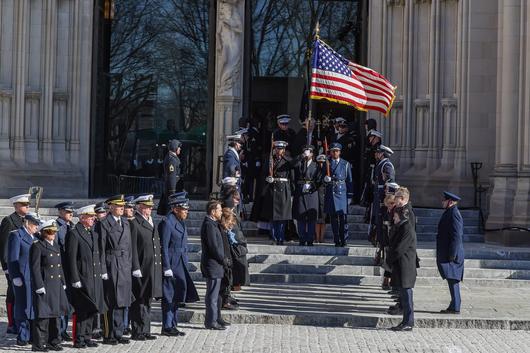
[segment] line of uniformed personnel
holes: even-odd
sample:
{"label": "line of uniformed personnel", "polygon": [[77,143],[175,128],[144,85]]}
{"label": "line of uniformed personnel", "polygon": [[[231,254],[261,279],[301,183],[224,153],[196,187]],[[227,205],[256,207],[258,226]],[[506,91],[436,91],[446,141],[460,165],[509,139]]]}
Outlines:
{"label": "line of uniformed personnel", "polygon": [[[156,227],[152,219],[153,195],[140,195],[133,202],[137,211],[124,214],[126,202],[123,194],[107,199],[108,211],[100,205],[89,205],[75,209],[70,201],[58,204],[59,216],[57,220],[42,221],[37,214],[29,212],[29,194],[15,196],[11,199],[16,211],[3,219],[0,229],[2,264],[8,280],[8,333],[17,334],[17,345],[25,346],[31,343],[33,351],[63,350],[59,343],[71,339],[66,330],[71,315],[74,348],[97,347],[93,335],[94,324],[102,323],[104,345],[129,344],[129,339],[124,336],[129,319],[132,325],[132,339],[139,341],[157,339],[150,331],[152,299],[161,299],[163,315],[162,335],[182,337],[185,333],[177,329],[177,309],[182,303],[198,301],[199,297],[187,268],[187,231],[184,224],[189,206],[184,192],[168,196],[169,215]],[[75,225],[72,220],[74,214],[79,218]]]}

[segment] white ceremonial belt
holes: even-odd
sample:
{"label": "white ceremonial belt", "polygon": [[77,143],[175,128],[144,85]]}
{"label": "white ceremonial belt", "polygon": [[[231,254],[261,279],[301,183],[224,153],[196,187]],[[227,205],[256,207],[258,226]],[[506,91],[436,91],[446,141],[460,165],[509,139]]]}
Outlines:
{"label": "white ceremonial belt", "polygon": [[290,181],[286,178],[274,178],[274,181],[283,182],[287,182]]}

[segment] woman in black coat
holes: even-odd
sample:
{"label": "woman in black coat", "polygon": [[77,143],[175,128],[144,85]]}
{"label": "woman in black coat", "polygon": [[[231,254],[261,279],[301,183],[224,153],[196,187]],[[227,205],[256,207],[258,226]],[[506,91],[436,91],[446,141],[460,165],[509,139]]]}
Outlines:
{"label": "woman in black coat", "polygon": [[400,294],[403,311],[403,321],[397,326],[392,328],[392,330],[399,331],[411,331],[414,324],[413,301],[413,294],[412,289],[415,285],[417,273],[416,268],[416,234],[414,225],[409,220],[411,216],[410,211],[406,208],[395,208],[393,220],[394,222],[394,233],[391,241],[389,254],[386,261],[392,270],[392,284],[400,287]]}

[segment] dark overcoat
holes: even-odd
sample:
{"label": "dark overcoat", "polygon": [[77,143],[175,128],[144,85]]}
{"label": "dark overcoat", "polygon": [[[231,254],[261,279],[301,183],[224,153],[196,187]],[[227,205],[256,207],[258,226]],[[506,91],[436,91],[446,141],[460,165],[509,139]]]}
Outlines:
{"label": "dark overcoat", "polygon": [[[76,312],[91,313],[102,313],[106,311],[106,307],[104,299],[103,281],[101,277],[104,271],[103,258],[101,252],[101,244],[99,240],[99,235],[90,229],[87,230],[81,223],[77,223],[68,233],[66,237],[66,251],[68,256],[65,262],[67,269],[65,273],[67,280],[67,286],[70,296],[70,301]],[[72,283],[81,282],[82,288],[73,288]]]}
{"label": "dark overcoat", "polygon": [[178,191],[181,172],[181,164],[180,160],[177,155],[173,152],[168,152],[164,160],[163,166],[164,172],[163,176],[164,182],[164,190],[161,197],[157,210],[158,215],[165,215],[169,212],[168,201],[169,196],[174,193]]}
{"label": "dark overcoat", "polygon": [[384,158],[376,164],[374,171],[372,183],[373,183],[372,219],[376,227],[377,235],[377,240],[380,244],[384,244],[383,220],[383,216],[386,211],[386,207],[384,206],[385,190],[385,183],[395,181],[395,170],[393,165],[388,158]]}
{"label": "dark overcoat", "polygon": [[201,255],[201,269],[202,275],[206,278],[215,279],[213,278],[221,279],[224,275],[224,267],[227,263],[223,242],[223,236],[217,222],[206,216],[201,227],[201,246],[202,250]]}
{"label": "dark overcoat", "polygon": [[8,250],[8,246],[7,246],[9,235],[13,230],[17,230],[21,228],[23,224],[23,217],[14,212],[8,216],[3,218],[0,224],[0,259],[2,268],[4,271],[7,270],[8,262],[7,258]]}
{"label": "dark overcoat", "polygon": [[[302,220],[312,222],[316,222],[318,217],[319,201],[318,189],[321,184],[319,167],[316,161],[312,160],[309,163],[305,159],[297,161],[294,167],[295,186],[293,206],[293,219]],[[305,184],[309,185],[309,188],[304,187]]]}
{"label": "dark overcoat", "polygon": [[[51,244],[44,240],[38,240],[33,243],[30,250],[31,268],[31,272],[33,295],[33,302],[35,313],[35,317],[39,319],[44,318],[57,318],[69,313],[69,304],[64,287],[66,283],[64,275],[61,257],[61,250],[58,242],[55,241]],[[45,293],[39,294],[35,293],[36,289],[45,288]]]}
{"label": "dark overcoat", "polygon": [[[464,227],[462,217],[457,206],[446,209],[441,218],[438,225],[437,242],[436,251],[437,257],[436,259],[439,272],[443,279],[463,280],[464,272],[464,263],[463,232]],[[451,256],[454,260],[450,261]]]}
{"label": "dark overcoat", "polygon": [[417,275],[416,262],[416,255],[417,241],[415,227],[408,219],[393,226],[393,234],[391,240],[390,249],[387,258],[387,263],[392,269],[392,284],[404,288],[413,288],[415,284]]}
{"label": "dark overcoat", "polygon": [[343,158],[337,160],[331,158],[329,162],[330,166],[331,182],[326,184],[325,201],[324,212],[331,215],[336,214],[348,214],[348,199],[353,198],[353,186],[351,164]]}
{"label": "dark overcoat", "polygon": [[237,172],[241,173],[241,163],[239,158],[239,154],[236,153],[234,149],[228,148],[224,154],[223,159],[223,178],[228,177],[235,177]]}
{"label": "dark overcoat", "polygon": [[[283,221],[292,219],[292,203],[291,198],[294,187],[294,176],[291,161],[285,157],[282,157],[278,159],[275,158],[273,165],[273,178],[287,179],[284,181],[278,181],[276,180],[272,183],[265,182],[262,191],[262,196],[260,210],[261,219],[271,222],[274,221]],[[266,174],[262,177],[266,178],[269,174],[269,162],[267,162],[263,170]]]}
{"label": "dark overcoat", "polygon": [[187,268],[188,260],[188,236],[186,227],[183,221],[177,219],[175,215],[171,212],[165,219],[161,221],[158,228],[160,237],[162,261],[162,271],[164,272],[171,269],[173,273],[172,277],[163,276],[162,296],[166,302],[171,303],[195,302],[200,300],[195,286]]}
{"label": "dark overcoat", "polygon": [[145,302],[152,298],[162,298],[162,261],[160,239],[157,227],[153,226],[141,215],[137,213],[134,219],[130,222],[131,230],[131,237],[133,252],[134,263],[137,267],[141,270],[142,278],[133,277],[133,293],[136,298]]}
{"label": "dark overcoat", "polygon": [[24,284],[18,287],[13,284],[14,293],[15,295],[14,318],[22,320],[30,320],[34,319],[34,313],[32,299],[32,291],[29,253],[34,239],[23,227],[18,230],[13,231],[9,234],[8,243],[8,268],[11,279],[20,278]]}
{"label": "dark overcoat", "polygon": [[233,285],[238,285],[242,286],[250,284],[250,277],[249,273],[247,255],[248,251],[247,246],[247,240],[242,229],[242,225],[239,217],[237,217],[237,223],[232,230],[235,234],[237,244],[231,245],[232,265],[232,273]]}
{"label": "dark overcoat", "polygon": [[129,307],[133,299],[132,290],[132,249],[131,234],[129,222],[126,217],[121,217],[121,226],[110,213],[106,217],[96,224],[95,231],[99,236],[102,246],[103,256],[106,260],[103,262],[104,268],[104,273],[108,273],[108,280],[104,281],[105,302],[109,308],[116,308]]}

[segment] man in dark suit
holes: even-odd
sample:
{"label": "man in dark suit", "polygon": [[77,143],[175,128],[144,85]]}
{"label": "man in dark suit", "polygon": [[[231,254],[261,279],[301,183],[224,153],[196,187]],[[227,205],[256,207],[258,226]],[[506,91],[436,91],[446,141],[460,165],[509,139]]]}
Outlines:
{"label": "man in dark suit", "polygon": [[214,200],[207,203],[207,215],[204,220],[201,229],[201,244],[202,248],[201,263],[201,270],[202,274],[206,279],[206,287],[207,285],[205,300],[206,309],[205,322],[205,328],[213,330],[225,330],[228,323],[223,320],[220,315],[220,311],[222,304],[222,298],[219,292],[222,279],[224,275],[224,267],[228,266],[231,260],[226,256],[223,244],[223,239],[218,222],[221,218],[222,212],[221,202]]}
{"label": "man in dark suit", "polygon": [[162,307],[163,321],[162,334],[166,336],[184,336],[185,333],[177,329],[178,317],[177,313],[179,304],[189,302],[197,302],[199,299],[195,286],[187,269],[188,260],[188,256],[187,252],[188,248],[188,236],[186,226],[184,222],[188,215],[189,206],[186,192],[182,192],[171,195],[169,199],[169,204],[171,208],[171,212],[159,225],[159,230],[161,246],[162,264],[163,277],[162,282]]}
{"label": "man in dark suit", "polygon": [[98,234],[92,231],[96,214],[93,204],[79,208],[75,212],[79,218],[79,222],[71,228],[66,237],[66,252],[68,256],[66,260],[67,268],[65,272],[71,303],[75,311],[72,317],[74,348],[96,347],[96,343],[92,341],[92,330],[95,317],[106,310],[104,300],[103,277],[108,278],[105,267],[102,262],[101,245]]}
{"label": "man in dark suit", "polygon": [[170,140],[168,144],[168,152],[164,160],[164,191],[161,197],[159,205],[156,214],[165,216],[168,212],[168,197],[181,189],[179,181],[181,176],[181,163],[178,156],[181,151],[182,143],[177,140]]}
{"label": "man in dark suit", "polygon": [[133,292],[135,299],[130,308],[130,316],[132,323],[132,339],[141,341],[157,339],[151,332],[151,306],[152,298],[158,298],[162,297],[162,261],[160,247],[160,240],[158,230],[155,226],[151,214],[153,206],[153,195],[142,195],[133,200],[137,207],[134,218],[131,222],[131,236],[133,252],[133,263],[138,263],[140,271],[140,276],[133,279]]}
{"label": "man in dark suit", "polygon": [[129,221],[123,215],[125,202],[124,195],[116,195],[105,201],[109,206],[109,213],[106,218],[97,223],[95,227],[95,231],[98,235],[101,242],[104,260],[105,271],[108,275],[104,280],[105,301],[108,309],[104,319],[104,338],[103,343],[113,345],[119,343],[124,344],[128,344],[129,340],[123,336],[125,328],[125,309],[131,305],[132,300],[132,280],[131,276],[136,277],[141,276],[140,270],[137,264],[133,267],[131,235]]}
{"label": "man in dark suit", "polygon": [[15,210],[12,214],[2,219],[0,226],[0,255],[1,265],[7,280],[6,309],[8,321],[7,333],[16,334],[17,332],[17,328],[15,324],[13,314],[15,297],[14,296],[13,286],[9,274],[7,266],[7,245],[9,233],[22,227],[25,215],[29,212],[29,200],[30,194],[22,194],[10,198],[10,203],[12,203]]}
{"label": "man in dark suit", "polygon": [[447,280],[451,296],[451,302],[447,309],[441,310],[441,313],[450,314],[460,314],[461,301],[459,283],[463,280],[464,270],[464,264],[463,231],[464,227],[462,217],[458,209],[457,204],[461,198],[455,194],[445,191],[443,195],[442,205],[445,210],[438,224],[437,243],[436,251],[437,257],[436,259],[439,272],[442,278]]}

